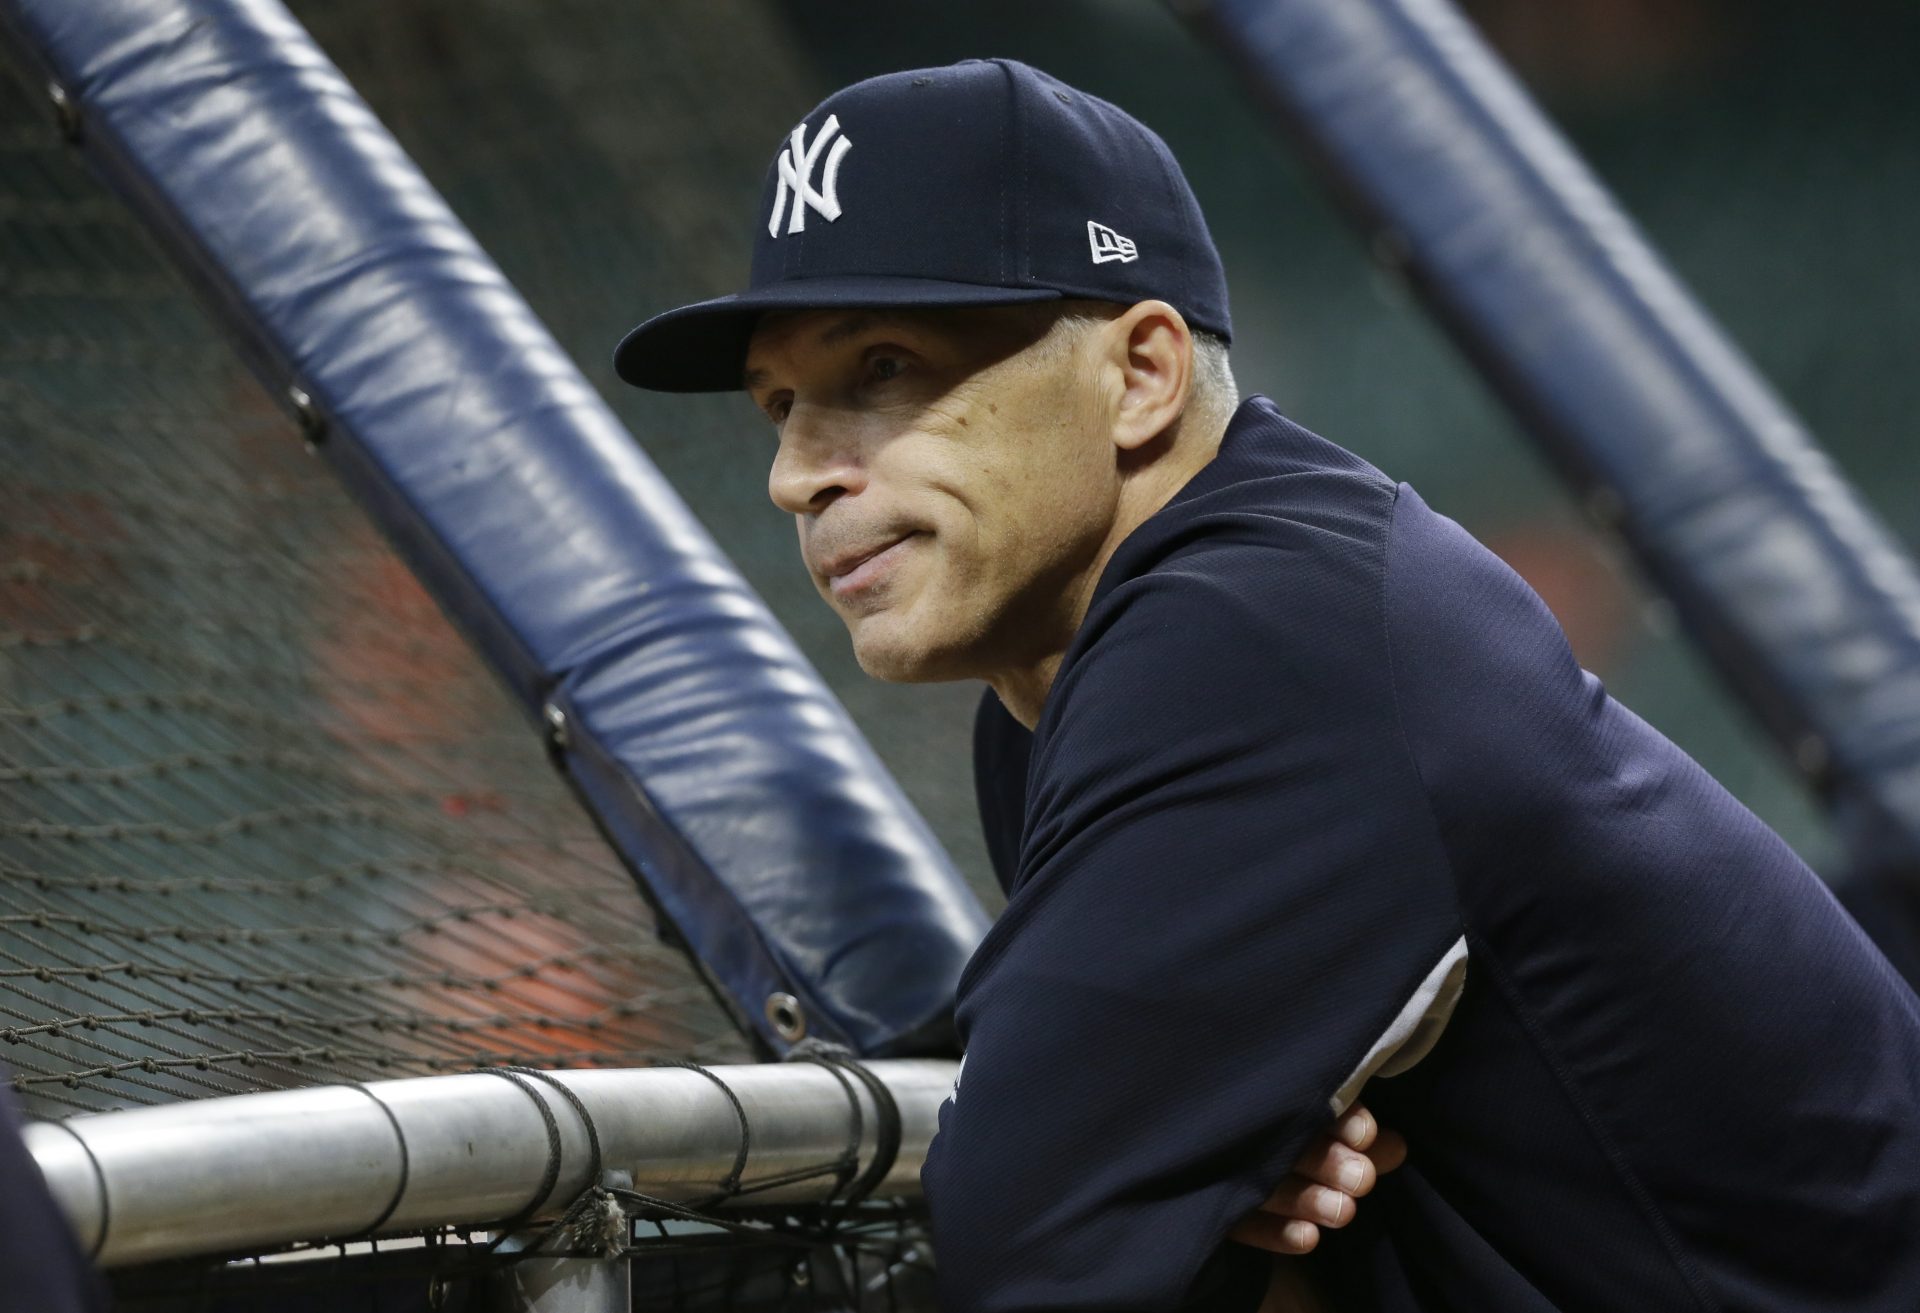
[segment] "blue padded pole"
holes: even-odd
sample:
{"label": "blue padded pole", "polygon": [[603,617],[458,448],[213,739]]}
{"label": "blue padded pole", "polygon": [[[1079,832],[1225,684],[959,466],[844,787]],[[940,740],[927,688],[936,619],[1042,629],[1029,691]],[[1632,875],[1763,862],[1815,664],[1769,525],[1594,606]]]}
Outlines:
{"label": "blue padded pole", "polygon": [[1920,574],[1795,418],[1675,278],[1449,0],[1214,0],[1181,6],[1237,69],[1256,97],[1306,149],[1377,253],[1397,266],[1598,516],[1619,529],[1723,676],[1828,799],[1859,868],[1920,873]]}
{"label": "blue padded pole", "polygon": [[954,985],[987,920],[944,854],[814,672],[589,385],[350,87],[281,5],[264,0],[0,0],[0,34],[47,79],[70,135],[195,282],[261,378],[293,407],[336,470],[531,713],[548,727],[555,753],[596,820],[742,1020],[775,1051],[804,1029],[873,1056],[948,1046]]}

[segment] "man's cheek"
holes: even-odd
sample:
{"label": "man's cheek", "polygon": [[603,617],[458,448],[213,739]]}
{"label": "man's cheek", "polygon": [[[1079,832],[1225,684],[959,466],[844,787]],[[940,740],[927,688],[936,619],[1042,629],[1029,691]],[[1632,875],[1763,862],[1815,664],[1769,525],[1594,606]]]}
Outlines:
{"label": "man's cheek", "polygon": [[952,615],[966,610],[975,574],[965,559],[957,558],[937,537],[930,539],[912,583],[909,600],[914,608],[919,623],[930,628],[941,627]]}

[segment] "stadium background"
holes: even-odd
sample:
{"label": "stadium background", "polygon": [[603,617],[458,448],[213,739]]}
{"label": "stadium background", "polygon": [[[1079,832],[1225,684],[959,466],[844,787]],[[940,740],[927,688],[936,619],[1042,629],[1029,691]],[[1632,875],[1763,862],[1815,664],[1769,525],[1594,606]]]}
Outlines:
{"label": "stadium background", "polygon": [[[1509,420],[1407,295],[1371,265],[1293,157],[1256,119],[1216,61],[1154,0],[1062,0],[1049,4],[714,3],[635,6],[576,0],[538,6],[422,0],[306,0],[293,6],[615,406],[832,684],[990,905],[997,902],[974,823],[966,740],[973,688],[886,688],[856,670],[838,621],[816,601],[793,554],[789,527],[763,500],[769,436],[739,398],[656,398],[617,385],[606,363],[610,345],[630,323],[660,307],[734,288],[741,280],[760,176],[781,133],[832,86],[880,71],[993,53],[1020,57],[1125,105],[1166,136],[1204,205],[1232,278],[1240,382],[1408,482],[1500,551],[1549,599],[1583,659],[1623,700],[1674,737],[1816,864],[1830,870],[1837,855],[1803,783],[1726,697],[1605,537],[1594,533]],[[1901,437],[1920,405],[1920,377],[1908,364],[1920,316],[1920,267],[1911,217],[1920,198],[1920,98],[1906,65],[1920,35],[1920,12],[1887,0],[1814,8],[1770,0],[1485,0],[1467,7],[1671,263],[1750,354],[1904,542],[1920,541],[1915,448]]]}
{"label": "stadium background", "polygon": [[[0,1037],[30,1111],[43,1115],[280,1085],[518,1062],[629,1065],[663,1057],[733,1062],[751,1053],[556,780],[533,732],[214,330],[135,224],[61,146],[37,86],[0,91]],[[1125,104],[1164,133],[1193,179],[1233,274],[1241,383],[1417,486],[1515,563],[1558,611],[1583,659],[1829,872],[1839,856],[1800,779],[1729,701],[1604,536],[1596,534],[1404,290],[1375,268],[1213,60],[1152,0],[914,7],[737,0],[631,6],[608,0],[294,0],[291,5],[603,392],[845,701],[989,906],[997,905],[974,822],[967,743],[973,688],[893,689],[865,679],[795,561],[789,526],[764,503],[767,430],[740,398],[655,398],[616,386],[606,362],[611,343],[640,315],[738,283],[768,153],[799,114],[832,87],[876,71],[979,54],[1015,54]],[[1825,11],[1723,0],[1480,0],[1468,7],[1661,250],[1787,398],[1902,540],[1920,542],[1912,448],[1897,437],[1920,383],[1904,365],[1920,304],[1911,230],[1920,99],[1905,68],[1920,16],[1883,0]]]}

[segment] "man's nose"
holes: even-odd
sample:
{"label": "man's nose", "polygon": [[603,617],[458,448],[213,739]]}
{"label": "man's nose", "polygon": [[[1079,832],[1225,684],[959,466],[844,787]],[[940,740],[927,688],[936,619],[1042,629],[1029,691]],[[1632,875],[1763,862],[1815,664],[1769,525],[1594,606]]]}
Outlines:
{"label": "man's nose", "polygon": [[781,426],[780,444],[769,474],[769,496],[776,506],[792,514],[817,514],[842,494],[860,491],[867,478],[852,437],[845,425],[834,423],[831,411],[810,404],[795,403]]}

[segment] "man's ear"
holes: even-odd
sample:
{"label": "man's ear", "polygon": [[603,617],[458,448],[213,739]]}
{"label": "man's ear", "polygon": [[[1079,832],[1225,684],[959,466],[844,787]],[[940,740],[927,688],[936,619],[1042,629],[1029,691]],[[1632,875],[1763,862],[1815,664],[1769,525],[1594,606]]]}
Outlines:
{"label": "man's ear", "polygon": [[1192,383],[1193,345],[1191,333],[1180,313],[1164,301],[1150,300],[1136,303],[1107,325],[1109,360],[1116,371],[1121,390],[1113,422],[1113,441],[1123,450],[1137,452],[1177,423],[1187,404]]}

